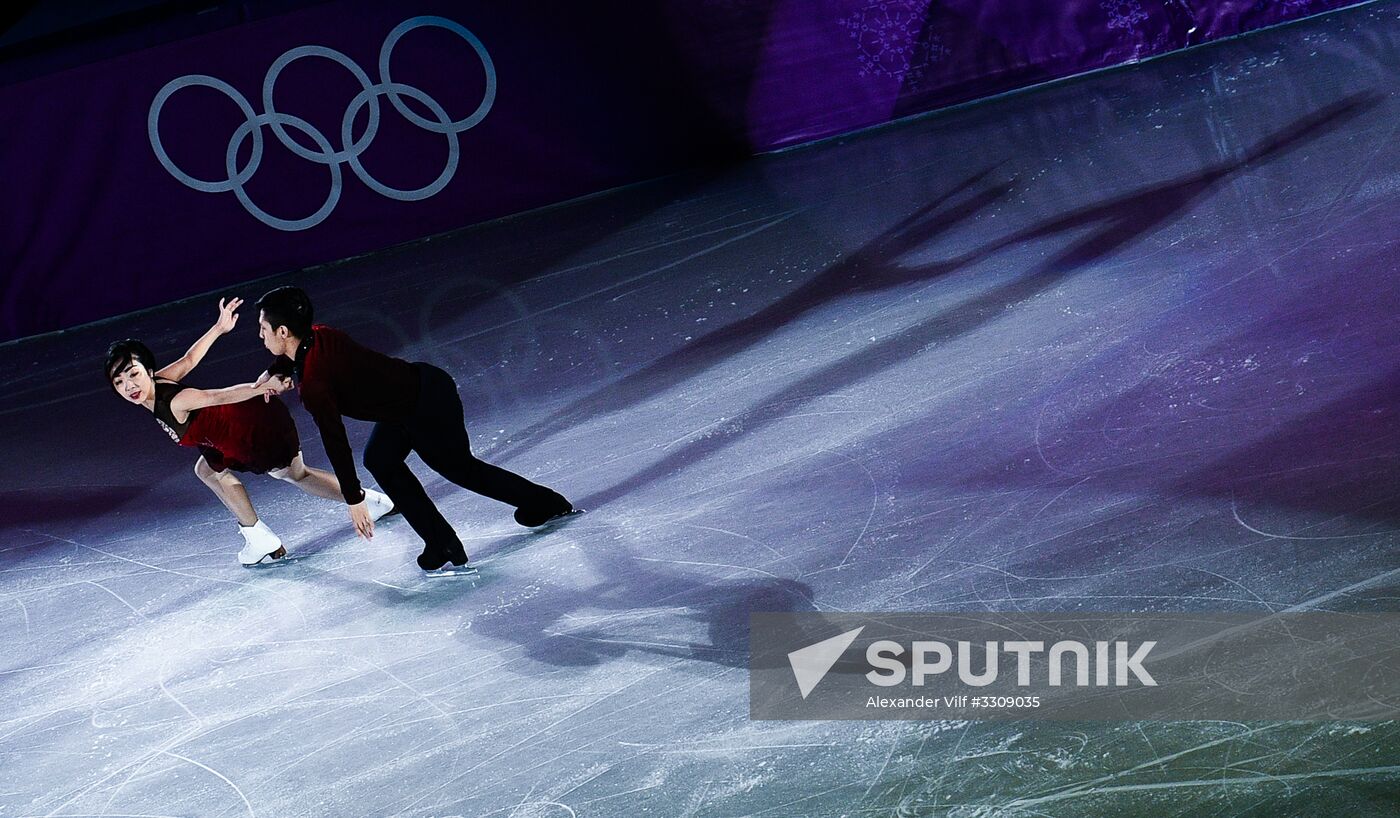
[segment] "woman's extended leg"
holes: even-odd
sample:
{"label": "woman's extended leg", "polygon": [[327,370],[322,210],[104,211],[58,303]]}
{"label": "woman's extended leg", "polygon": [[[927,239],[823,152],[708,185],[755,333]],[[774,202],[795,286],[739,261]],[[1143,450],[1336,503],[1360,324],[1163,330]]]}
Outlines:
{"label": "woman's extended leg", "polygon": [[342,500],[342,494],[338,481],[333,473],[305,466],[301,453],[298,453],[287,467],[268,471],[269,475],[294,485],[307,493],[317,497],[334,500]]}
{"label": "woman's extended leg", "polygon": [[[337,501],[343,500],[342,492],[337,478],[333,473],[305,466],[300,451],[286,468],[268,471],[269,475],[294,485],[311,495]],[[372,519],[377,520],[393,510],[394,504],[387,496],[366,487],[365,493],[370,505]]]}
{"label": "woman's extended leg", "polygon": [[208,463],[205,457],[201,456],[195,463],[195,474],[220,500],[234,515],[242,527],[255,526],[259,520],[244,486],[238,478],[231,470],[215,471]]}
{"label": "woman's extended leg", "polygon": [[286,553],[278,536],[259,519],[244,486],[231,469],[216,472],[202,455],[196,462],[195,471],[200,480],[213,491],[238,520],[245,543],[238,556],[239,561],[246,566],[256,564],[266,557],[279,558]]}

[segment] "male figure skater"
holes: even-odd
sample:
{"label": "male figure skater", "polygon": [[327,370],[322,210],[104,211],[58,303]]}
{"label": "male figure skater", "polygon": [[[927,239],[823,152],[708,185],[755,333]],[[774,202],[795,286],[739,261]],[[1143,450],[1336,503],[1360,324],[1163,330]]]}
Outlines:
{"label": "male figure skater", "polygon": [[278,356],[260,381],[280,392],[288,387],[285,376],[295,375],[302,403],[316,421],[328,457],[339,480],[352,523],[360,536],[373,537],[373,523],[359,483],[342,416],[376,423],[363,453],[364,464],[425,544],[417,563],[424,571],[434,571],[448,564],[464,567],[468,559],[463,544],[404,461],[414,450],[430,468],[463,488],[514,506],[516,522],[533,528],[574,512],[571,504],[562,494],[472,456],[462,406],[454,380],[444,370],[426,363],[410,363],[361,346],[340,330],[314,323],[311,300],[301,288],[286,286],[269,291],[258,300],[260,337],[268,351]]}
{"label": "male figure skater", "polygon": [[[245,543],[237,557],[245,567],[287,553],[279,537],[258,517],[245,488],[234,472],[265,473],[294,485],[313,496],[338,499],[341,491],[334,474],[305,466],[302,459],[298,433],[286,406],[274,396],[276,391],[269,383],[247,384],[212,390],[190,388],[180,383],[202,360],[216,339],[235,328],[242,299],[219,300],[219,318],[179,359],[157,370],[153,354],[147,346],[135,338],[116,342],[108,348],[104,369],[113,388],[121,397],[152,412],[158,424],[176,443],[201,450],[194,473],[236,517]],[[392,502],[383,493],[370,493],[371,517],[378,518],[392,510]]]}

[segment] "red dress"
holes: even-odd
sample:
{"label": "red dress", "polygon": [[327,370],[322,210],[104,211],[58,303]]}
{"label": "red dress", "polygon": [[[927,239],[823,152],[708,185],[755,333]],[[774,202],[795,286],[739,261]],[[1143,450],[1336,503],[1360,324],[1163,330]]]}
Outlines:
{"label": "red dress", "polygon": [[242,472],[263,473],[288,466],[300,451],[299,436],[286,405],[276,398],[266,402],[259,396],[238,403],[213,406],[191,411],[184,425],[177,422],[170,407],[171,399],[186,387],[175,382],[156,381],[155,413],[157,421],[178,444],[200,449],[211,468],[218,472],[228,469]]}

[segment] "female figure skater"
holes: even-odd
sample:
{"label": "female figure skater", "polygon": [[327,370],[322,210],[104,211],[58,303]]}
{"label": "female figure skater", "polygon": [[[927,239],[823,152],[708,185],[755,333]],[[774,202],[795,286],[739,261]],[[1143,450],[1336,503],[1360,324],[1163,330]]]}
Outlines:
{"label": "female figure skater", "polygon": [[[243,485],[234,472],[266,473],[321,498],[340,499],[341,487],[333,474],[304,465],[296,427],[285,405],[276,396],[275,383],[252,383],[211,390],[189,388],[179,382],[202,361],[214,341],[234,328],[241,299],[220,300],[218,320],[179,360],[157,370],[152,352],[141,342],[130,338],[110,345],[104,371],[118,395],[153,412],[157,422],[178,444],[201,450],[194,472],[237,518],[245,543],[237,557],[245,567],[287,553],[280,539],[257,515]],[[379,518],[393,511],[393,503],[381,492],[365,491],[372,516]]]}

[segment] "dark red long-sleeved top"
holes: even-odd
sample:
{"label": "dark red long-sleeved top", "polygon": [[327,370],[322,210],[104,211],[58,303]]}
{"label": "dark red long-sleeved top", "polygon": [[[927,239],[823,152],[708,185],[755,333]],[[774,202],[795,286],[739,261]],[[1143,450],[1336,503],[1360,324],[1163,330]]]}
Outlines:
{"label": "dark red long-sleeved top", "polygon": [[267,371],[276,375],[296,374],[302,404],[312,416],[320,431],[324,448],[339,482],[346,504],[356,504],[365,499],[341,416],[373,422],[406,420],[413,412],[418,402],[420,385],[418,370],[408,362],[361,346],[342,331],[318,323],[297,349],[295,364],[280,356]]}

